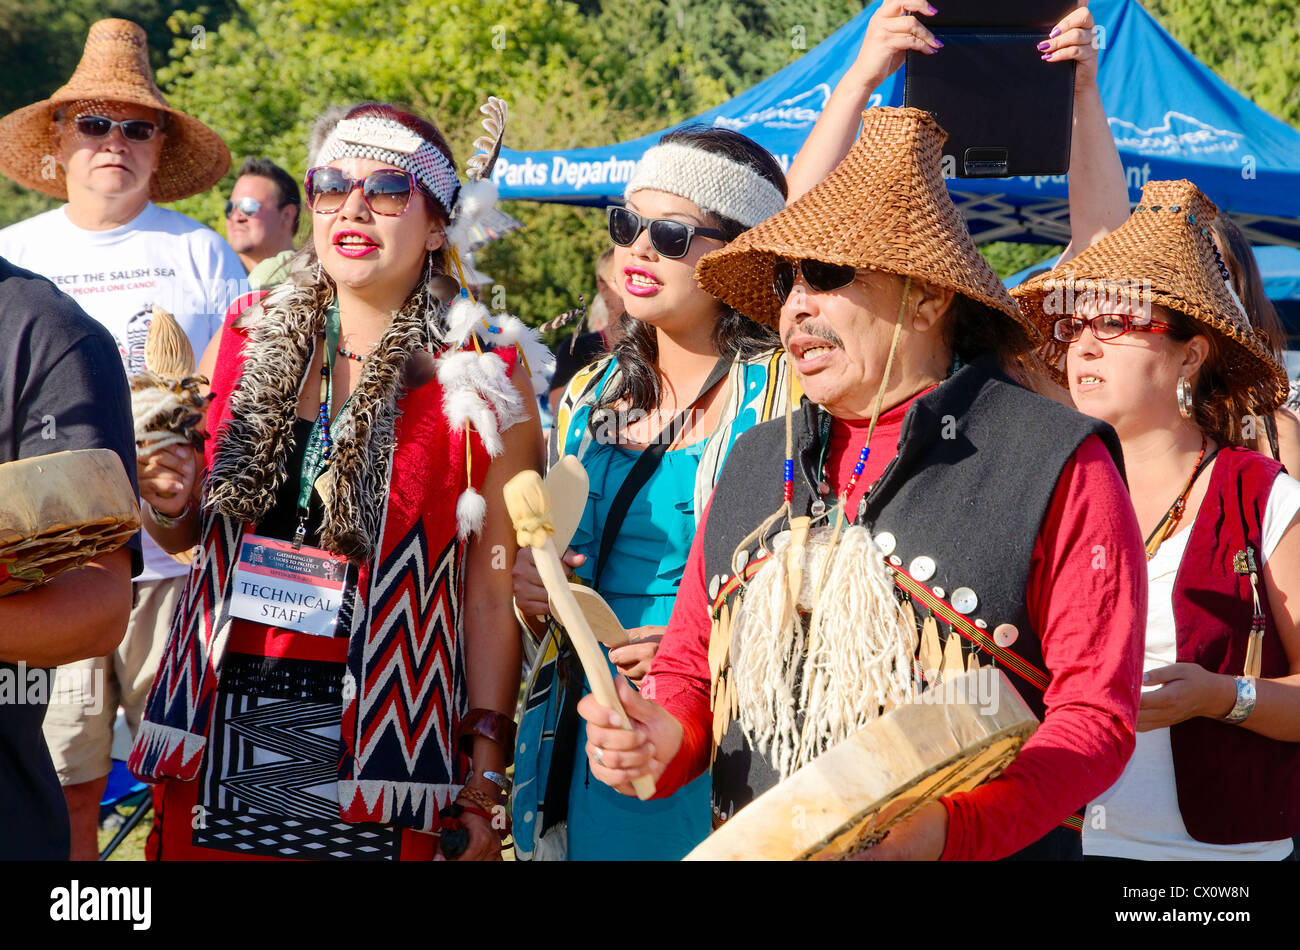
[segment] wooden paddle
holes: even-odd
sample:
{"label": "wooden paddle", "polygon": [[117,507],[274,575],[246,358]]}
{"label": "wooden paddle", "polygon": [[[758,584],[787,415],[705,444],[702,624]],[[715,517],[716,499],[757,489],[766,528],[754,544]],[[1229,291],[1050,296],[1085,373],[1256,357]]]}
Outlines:
{"label": "wooden paddle", "polygon": [[[608,648],[622,646],[632,641],[612,609],[599,593],[587,586],[570,582],[569,588],[596,638]],[[553,600],[550,605],[555,609],[555,604]]]}
{"label": "wooden paddle", "polygon": [[552,523],[554,527],[554,544],[558,552],[563,553],[569,546],[588,501],[589,481],[585,468],[575,456],[565,455],[550,469],[545,478],[545,486],[551,501]]}
{"label": "wooden paddle", "polygon": [[[629,730],[633,728],[620,702],[605,658],[583,612],[579,607],[571,590],[553,539],[555,530],[551,516],[551,505],[546,486],[537,472],[525,471],[513,477],[503,488],[505,502],[516,531],[519,545],[532,548],[535,562],[549,596],[557,618],[563,625],[575,649],[597,702],[620,715],[622,728]],[[646,800],[653,796],[655,789],[654,779],[647,773],[632,782],[639,799]]]}

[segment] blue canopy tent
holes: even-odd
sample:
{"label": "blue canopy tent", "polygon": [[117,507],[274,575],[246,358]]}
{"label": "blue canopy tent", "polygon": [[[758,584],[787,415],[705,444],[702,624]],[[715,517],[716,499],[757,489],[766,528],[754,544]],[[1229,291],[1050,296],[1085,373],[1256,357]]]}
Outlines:
{"label": "blue canopy tent", "polygon": [[[1093,0],[1091,7],[1100,30],[1100,84],[1103,101],[1122,158],[1133,203],[1146,180],[1189,178],[1231,214],[1252,242],[1300,246],[1300,133],[1273,117],[1227,86],[1176,42],[1135,0]],[[760,141],[787,169],[823,109],[831,91],[858,53],[869,17],[880,4],[876,1],[808,53],[735,98],[683,124],[723,125]],[[610,146],[572,150],[524,152],[504,149],[492,176],[503,198],[595,205],[618,201],[636,161],[666,130]],[[1006,240],[1064,244],[1068,239],[1067,185],[1064,176],[1002,179],[951,179],[950,190],[977,241]],[[903,87],[901,70],[875,91],[870,104],[902,105]]]}

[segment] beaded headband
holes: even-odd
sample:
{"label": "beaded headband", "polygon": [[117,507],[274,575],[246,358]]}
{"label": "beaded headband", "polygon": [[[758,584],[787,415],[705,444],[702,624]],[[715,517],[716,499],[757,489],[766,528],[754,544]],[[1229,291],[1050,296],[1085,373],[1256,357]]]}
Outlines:
{"label": "beaded headband", "polygon": [[646,152],[637,165],[624,193],[625,199],[638,190],[650,189],[668,192],[692,201],[703,210],[730,219],[750,228],[784,208],[785,199],[774,185],[748,166],[707,151],[678,143],[656,145]]}
{"label": "beaded headband", "polygon": [[317,165],[325,165],[342,157],[362,157],[384,162],[411,173],[430,194],[440,201],[444,209],[450,210],[454,206],[459,184],[455,169],[440,149],[397,121],[379,116],[362,116],[339,121],[321,148],[316,159]]}

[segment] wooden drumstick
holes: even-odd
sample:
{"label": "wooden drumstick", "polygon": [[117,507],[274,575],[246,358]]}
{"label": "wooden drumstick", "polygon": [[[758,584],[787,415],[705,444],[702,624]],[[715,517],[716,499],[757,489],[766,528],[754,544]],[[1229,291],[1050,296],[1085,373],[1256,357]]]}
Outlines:
{"label": "wooden drumstick", "polygon": [[[633,728],[619,699],[604,655],[569,587],[569,583],[553,541],[549,494],[541,478],[536,472],[524,471],[515,476],[504,486],[503,493],[506,505],[516,531],[519,545],[532,548],[536,565],[557,616],[573,644],[595,697],[601,705],[618,713],[622,720],[621,727],[629,731]],[[645,774],[632,782],[639,799],[646,800],[654,795],[655,784],[651,775]]]}

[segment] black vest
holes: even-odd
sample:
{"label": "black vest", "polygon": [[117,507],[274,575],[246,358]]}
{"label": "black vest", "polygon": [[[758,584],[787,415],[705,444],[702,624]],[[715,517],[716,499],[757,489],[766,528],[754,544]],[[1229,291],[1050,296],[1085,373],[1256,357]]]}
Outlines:
{"label": "black vest", "polygon": [[[949,602],[961,588],[963,613],[990,636],[1000,624],[1013,623],[1020,633],[1008,649],[1023,663],[997,662],[1041,720],[1044,713],[1043,692],[1046,676],[1040,644],[1026,608],[1026,589],[1036,537],[1063,467],[1088,435],[1100,436],[1123,474],[1121,448],[1111,427],[1018,386],[1000,373],[993,358],[987,357],[965,367],[911,406],[902,425],[897,454],[871,489],[860,522],[878,539],[891,534],[890,560]],[[782,506],[785,420],[774,420],[747,431],[733,447],[713,495],[704,540],[706,590],[714,609],[734,599],[739,589],[732,579],[736,547],[759,522]],[[713,771],[715,815],[725,819],[779,781],[773,765],[749,746],[738,723],[732,722],[719,747]],[[796,514],[815,514],[825,411],[805,400],[792,421],[796,465],[792,508]],[[1020,855],[1073,857],[1080,853],[1079,835],[1062,827]],[[783,518],[746,552],[750,561],[789,525]],[[995,663],[994,656],[963,640],[963,654],[975,653],[981,665]],[[912,598],[918,623],[930,613],[919,600]],[[955,633],[938,617],[941,641]]]}

